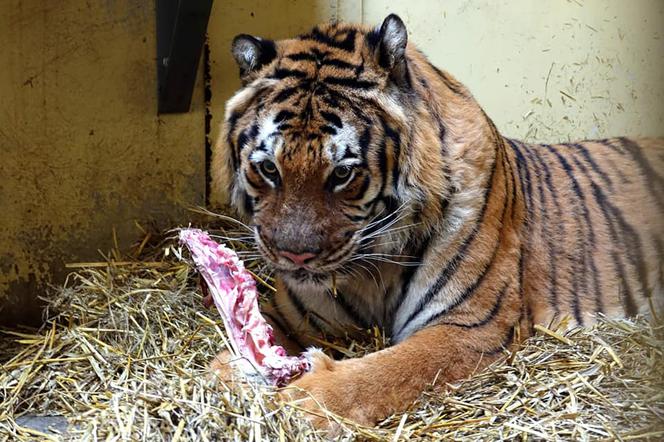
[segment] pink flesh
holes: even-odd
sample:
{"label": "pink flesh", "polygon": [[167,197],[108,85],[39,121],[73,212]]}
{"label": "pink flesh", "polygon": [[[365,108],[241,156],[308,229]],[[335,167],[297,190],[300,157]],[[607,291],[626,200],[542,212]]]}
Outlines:
{"label": "pink flesh", "polygon": [[303,356],[295,357],[287,356],[284,348],[274,344],[273,330],[260,313],[258,303],[258,297],[255,282],[252,276],[244,267],[242,262],[233,251],[211,239],[207,233],[197,229],[182,229],[179,236],[181,242],[187,246],[198,269],[207,284],[209,292],[223,320],[232,345],[236,353],[248,361],[271,383],[284,386],[293,377],[309,370],[311,363]]}

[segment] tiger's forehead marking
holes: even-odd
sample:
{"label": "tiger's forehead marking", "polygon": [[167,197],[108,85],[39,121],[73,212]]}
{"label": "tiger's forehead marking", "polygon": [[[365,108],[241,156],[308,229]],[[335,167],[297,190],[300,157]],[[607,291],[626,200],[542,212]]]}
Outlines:
{"label": "tiger's forehead marking", "polygon": [[264,117],[258,124],[258,132],[255,141],[255,147],[250,156],[251,160],[256,162],[268,159],[272,159],[276,158],[278,151],[284,146],[284,139],[279,129],[279,125],[275,120],[276,112],[273,112]]}
{"label": "tiger's forehead marking", "polygon": [[342,128],[337,129],[337,133],[329,136],[324,146],[324,151],[333,163],[337,165],[346,165],[355,164],[361,156],[358,133],[357,129],[349,123],[345,123]]}
{"label": "tiger's forehead marking", "polygon": [[[255,141],[255,147],[250,156],[251,160],[256,162],[268,159],[273,160],[280,157],[282,153],[286,153],[289,157],[300,156],[300,152],[305,154],[311,154],[315,157],[324,156],[328,162],[334,165],[350,165],[360,163],[361,154],[358,131],[354,125],[342,121],[340,116],[337,120],[328,114],[326,118],[335,120],[334,131],[329,131],[325,133],[320,133],[316,130],[311,130],[309,135],[290,132],[287,137],[282,129],[279,120],[277,111],[273,111],[262,118],[258,123],[257,135]],[[321,151],[320,154],[311,150]],[[314,125],[320,125],[317,121]],[[316,136],[312,137],[313,132]]]}

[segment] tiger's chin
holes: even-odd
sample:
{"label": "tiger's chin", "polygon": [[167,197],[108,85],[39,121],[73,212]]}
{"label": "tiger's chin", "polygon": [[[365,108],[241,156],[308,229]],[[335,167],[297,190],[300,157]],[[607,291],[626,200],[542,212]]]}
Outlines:
{"label": "tiger's chin", "polygon": [[335,286],[344,282],[348,277],[343,271],[343,265],[340,265],[338,269],[322,271],[322,270],[301,268],[294,270],[277,270],[277,274],[290,286],[296,286],[302,289],[308,289],[314,292],[326,291],[331,290]]}
{"label": "tiger's chin", "polygon": [[311,283],[319,285],[325,284],[332,279],[332,275],[329,273],[323,272],[311,269],[300,268],[296,270],[280,271],[281,276],[286,279],[299,283]]}

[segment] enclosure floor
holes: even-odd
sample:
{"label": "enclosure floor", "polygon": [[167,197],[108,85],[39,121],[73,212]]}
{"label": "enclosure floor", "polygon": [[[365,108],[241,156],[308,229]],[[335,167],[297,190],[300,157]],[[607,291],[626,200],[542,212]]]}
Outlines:
{"label": "enclosure floor", "polygon": [[63,436],[67,434],[68,426],[67,418],[63,416],[43,416],[31,414],[27,414],[16,419],[18,425],[43,433],[51,435],[59,435]]}

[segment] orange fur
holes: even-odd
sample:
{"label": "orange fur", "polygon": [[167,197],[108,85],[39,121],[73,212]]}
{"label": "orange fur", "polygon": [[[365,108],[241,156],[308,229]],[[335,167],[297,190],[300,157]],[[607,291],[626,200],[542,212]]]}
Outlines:
{"label": "orange fur", "polygon": [[[337,413],[368,425],[409,405],[435,378],[440,386],[465,377],[489,364],[531,332],[533,323],[548,324],[569,315],[573,324],[590,325],[598,313],[615,316],[645,313],[662,304],[664,277],[664,139],[613,139],[554,145],[532,145],[504,138],[464,86],[429,63],[426,57],[405,41],[405,26],[392,15],[376,30],[345,24],[324,25],[299,38],[275,42],[239,36],[233,46],[245,86],[229,101],[223,129],[213,160],[213,185],[229,191],[234,206],[255,226],[258,248],[278,271],[278,292],[266,308],[280,334],[293,340],[291,348],[314,345],[321,335],[347,336],[371,325],[381,326],[391,336],[394,346],[363,358],[334,362],[317,355],[315,369],[292,384],[313,397],[306,405],[313,409],[320,403]],[[285,258],[283,252],[311,256],[303,270]],[[339,297],[331,296],[332,274],[336,275]]]}

